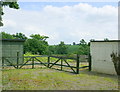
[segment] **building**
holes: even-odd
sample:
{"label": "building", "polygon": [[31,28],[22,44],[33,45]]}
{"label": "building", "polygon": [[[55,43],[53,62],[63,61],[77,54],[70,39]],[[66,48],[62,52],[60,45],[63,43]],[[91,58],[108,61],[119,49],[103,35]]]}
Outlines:
{"label": "building", "polygon": [[17,39],[2,39],[2,56],[4,59],[4,64],[10,64],[5,60],[9,60],[11,63],[16,64],[17,60],[17,55],[19,57],[18,61],[19,59],[19,63],[23,63],[24,59],[23,61],[23,44],[25,40]]}
{"label": "building", "polygon": [[120,45],[120,40],[110,40],[108,41],[91,41],[90,44],[90,51],[92,63],[92,71],[100,72],[101,73],[112,74],[116,75],[116,70],[115,72],[114,64],[113,64],[111,56],[112,52],[117,53],[120,51],[119,49]]}

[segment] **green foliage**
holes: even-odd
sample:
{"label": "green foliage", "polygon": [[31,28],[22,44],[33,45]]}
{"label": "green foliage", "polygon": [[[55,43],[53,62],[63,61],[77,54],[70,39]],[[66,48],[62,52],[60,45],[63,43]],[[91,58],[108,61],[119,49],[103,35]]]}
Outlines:
{"label": "green foliage", "polygon": [[108,38],[104,38],[104,41],[109,41],[109,39]]}
{"label": "green foliage", "polygon": [[25,43],[24,44],[24,53],[31,52],[29,53],[36,54],[47,54],[48,42],[45,40],[49,37],[45,36],[41,36],[38,34],[34,34],[36,35],[32,34],[30,39],[29,39],[22,33],[17,33],[12,35],[8,33],[2,32],[1,31],[0,35],[2,35],[2,39],[26,39]]}
{"label": "green foliage", "polygon": [[29,52],[31,52],[33,54],[38,54],[42,55],[43,54],[47,54],[47,48],[48,44],[46,40],[45,42],[45,38],[43,38],[47,36],[41,36],[37,34],[33,35],[32,33],[31,38],[32,39],[27,39],[24,45],[24,53]]}
{"label": "green foliage", "polygon": [[13,37],[16,39],[27,39],[27,37],[22,33],[15,33],[17,34],[13,34]]}
{"label": "green foliage", "polygon": [[[81,40],[79,45],[78,44],[74,44],[74,45],[65,45],[65,44],[63,44],[64,42],[62,44],[61,43],[59,45],[51,45],[51,46],[49,46],[49,48],[48,48],[50,54],[69,54],[70,55],[70,54],[80,54],[80,55],[88,55],[90,51],[90,46],[88,45],[87,42],[85,42],[85,40],[83,39]],[[63,45],[62,44],[63,44]],[[62,46],[61,46],[62,45]]]}
{"label": "green foliage", "polygon": [[88,55],[90,52],[90,47],[87,45],[80,45],[78,50],[77,54],[84,55]]}
{"label": "green foliage", "polygon": [[32,69],[16,69],[2,70],[2,89],[5,90],[92,90],[101,90],[101,92],[102,92],[101,88],[105,90],[118,90],[118,81],[117,77],[114,77],[109,75],[101,74],[90,72],[80,72],[80,74],[73,74],[59,71],[52,69],[47,69],[43,67],[44,68]]}
{"label": "green foliage", "polygon": [[61,41],[59,45],[56,46],[56,52],[59,54],[67,54],[67,49],[68,47],[64,44],[65,43]]}
{"label": "green foliage", "polygon": [[17,2],[9,2],[5,0],[2,2],[2,6],[9,6],[9,8],[18,9],[19,9],[19,4],[18,6]]}
{"label": "green foliage", "polygon": [[[4,14],[3,11],[3,6],[8,6],[9,8],[18,9],[19,9],[19,4],[18,6],[17,0],[16,1],[14,0],[14,2],[10,2],[7,0],[4,0],[0,1],[0,15],[4,15],[2,14]],[[3,26],[2,19],[2,17],[0,16],[0,26]]]}
{"label": "green foliage", "polygon": [[77,54],[77,52],[79,49],[79,45],[69,45],[68,48],[68,54]]}
{"label": "green foliage", "polygon": [[84,39],[81,39],[80,41],[80,45],[86,45],[87,43],[87,41],[86,43]]}
{"label": "green foliage", "polygon": [[61,43],[57,45],[48,45],[48,42],[45,40],[50,37],[46,36],[42,36],[39,34],[33,34],[29,36],[32,38],[28,38],[24,35],[26,34],[21,33],[17,33],[12,35],[8,33],[2,32],[1,31],[0,35],[2,35],[2,38],[5,39],[26,39],[26,40],[24,44],[24,53],[31,52],[29,53],[36,54],[41,54],[39,55],[47,54],[49,55],[54,54],[60,54],[58,55],[63,54],[78,54],[85,55],[89,54],[90,50],[90,48],[86,41],[83,39],[81,40],[79,45],[77,44],[71,45],[67,45],[63,42],[59,42]]}
{"label": "green foliage", "polygon": [[50,37],[46,36],[42,36],[39,34],[33,34],[29,36],[33,39],[42,40],[44,41],[48,38]]}
{"label": "green foliage", "polygon": [[27,52],[23,55],[26,56],[31,56],[33,54],[31,52]]}
{"label": "green foliage", "polygon": [[2,35],[2,39],[15,39],[12,35],[4,32],[0,32],[0,35]]}
{"label": "green foliage", "polygon": [[88,55],[90,52],[89,44],[86,44],[88,43],[84,41],[86,40],[82,39],[80,40],[80,44],[77,54],[84,55]]}
{"label": "green foliage", "polygon": [[54,54],[55,54],[56,49],[55,51],[55,45],[53,46],[48,46],[48,53],[49,55]]}

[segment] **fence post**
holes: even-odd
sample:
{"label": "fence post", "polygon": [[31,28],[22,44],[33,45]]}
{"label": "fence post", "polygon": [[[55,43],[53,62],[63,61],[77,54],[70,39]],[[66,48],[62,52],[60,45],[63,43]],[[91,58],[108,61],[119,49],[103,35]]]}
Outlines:
{"label": "fence post", "polygon": [[90,52],[88,57],[89,67],[89,71],[91,71],[91,57]]}
{"label": "fence post", "polygon": [[61,71],[62,71],[63,59],[61,59]]}
{"label": "fence post", "polygon": [[48,56],[48,67],[49,69],[50,61],[50,56]]}
{"label": "fence post", "polygon": [[19,67],[19,52],[17,52],[17,70]]}
{"label": "fence post", "polygon": [[32,69],[34,69],[34,56],[32,59]]}
{"label": "fence post", "polygon": [[4,70],[4,57],[2,57],[2,67]]}
{"label": "fence post", "polygon": [[77,60],[76,64],[77,62],[76,67],[76,74],[79,74],[79,61],[80,63],[79,59],[79,55],[77,53]]}

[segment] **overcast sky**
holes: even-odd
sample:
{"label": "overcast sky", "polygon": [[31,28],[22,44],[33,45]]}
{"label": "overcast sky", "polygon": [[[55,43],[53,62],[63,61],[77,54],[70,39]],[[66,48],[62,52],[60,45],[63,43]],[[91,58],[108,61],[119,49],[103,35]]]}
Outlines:
{"label": "overcast sky", "polygon": [[28,36],[32,34],[37,34],[44,35],[49,37],[49,39],[47,40],[49,44],[57,44],[61,41],[63,41],[68,44],[72,44],[73,42],[80,43],[78,42],[82,39],[86,39],[84,40],[88,41],[91,39],[102,40],[105,38],[112,39],[110,40],[117,39],[118,39],[118,6],[117,2],[112,3],[108,2],[104,3],[105,2],[98,2],[100,3],[94,2],[95,3],[91,2],[87,3],[86,1],[85,3],[79,2],[58,2],[54,3],[50,2],[19,2],[20,8],[19,10],[12,9],[8,8],[4,8],[5,15],[4,13],[3,20],[4,26],[2,27],[2,31],[4,31],[8,33],[14,34],[18,32],[21,32]]}

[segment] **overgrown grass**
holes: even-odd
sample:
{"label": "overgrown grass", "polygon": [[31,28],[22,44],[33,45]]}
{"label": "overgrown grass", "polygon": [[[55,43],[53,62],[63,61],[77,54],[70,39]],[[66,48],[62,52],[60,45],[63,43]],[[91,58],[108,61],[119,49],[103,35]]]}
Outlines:
{"label": "overgrown grass", "polygon": [[53,70],[55,69],[42,68],[38,68],[36,69],[19,69],[3,70],[3,90],[116,90],[118,86],[117,77],[108,75],[100,74],[89,72],[80,72],[80,74],[74,74],[61,71]]}

